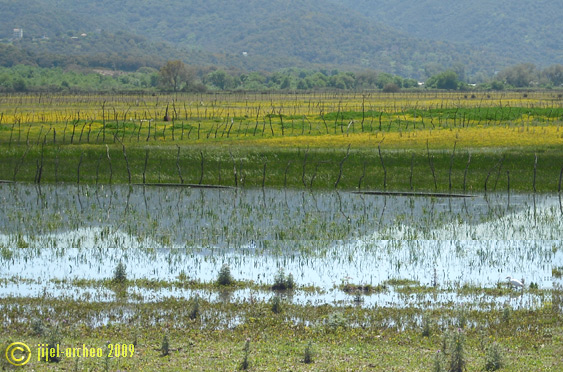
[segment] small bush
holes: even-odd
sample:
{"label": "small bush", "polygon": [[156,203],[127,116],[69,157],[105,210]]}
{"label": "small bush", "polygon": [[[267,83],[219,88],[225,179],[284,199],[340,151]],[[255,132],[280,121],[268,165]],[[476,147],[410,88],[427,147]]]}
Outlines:
{"label": "small bush", "polygon": [[240,370],[246,370],[250,367],[250,363],[248,359],[249,354],[250,350],[250,341],[248,338],[245,343],[245,345],[243,349],[244,353],[244,356],[242,361],[239,367]]}
{"label": "small bush", "polygon": [[114,270],[113,280],[112,281],[117,284],[122,284],[126,283],[127,279],[126,270],[126,266],[122,263],[124,262],[120,261]]}
{"label": "small bush", "polygon": [[495,371],[502,368],[504,364],[503,361],[503,356],[500,348],[497,343],[493,343],[492,345],[488,347],[486,352],[485,359],[485,367],[484,367],[486,371]]}
{"label": "small bush", "polygon": [[314,359],[313,351],[311,342],[309,342],[304,352],[304,357],[303,361],[305,364],[309,364],[313,363]]}
{"label": "small bush", "polygon": [[459,328],[464,329],[467,325],[467,311],[463,309],[458,312],[457,320],[457,324]]}
{"label": "small bush", "polygon": [[220,270],[218,276],[216,283],[219,285],[224,286],[228,286],[233,284],[234,282],[229,266],[225,263]]}
{"label": "small bush", "polygon": [[200,313],[199,296],[196,295],[196,296],[192,304],[188,315],[190,320],[195,320],[199,318]]}
{"label": "small bush", "polygon": [[393,83],[388,83],[383,87],[382,91],[386,93],[396,93],[400,91],[400,87],[397,84]]}
{"label": "small bush", "polygon": [[443,365],[441,352],[439,350],[435,355],[435,357],[433,365],[432,372],[443,372],[444,370],[442,366]]}
{"label": "small bush", "polygon": [[44,328],[41,320],[36,320],[31,323],[32,331],[36,336],[43,336],[44,334]]}
{"label": "small bush", "polygon": [[429,316],[425,314],[422,319],[422,336],[425,337],[430,337],[431,333],[432,323],[430,318],[429,320]]}
{"label": "small bush", "polygon": [[502,320],[504,323],[508,323],[510,321],[511,315],[512,312],[510,307],[506,306],[505,306],[503,310]]}
{"label": "small bush", "polygon": [[[44,344],[47,344],[46,353],[49,357],[41,360],[47,361],[50,363],[56,363],[60,362],[60,358],[56,356],[57,355],[56,350],[60,344],[60,335],[58,331],[58,328],[54,328],[49,332],[48,339]],[[49,355],[56,355],[52,357]]]}
{"label": "small bush", "polygon": [[169,341],[167,335],[165,334],[163,338],[160,351],[162,356],[168,356],[170,352],[169,345]]}
{"label": "small bush", "polygon": [[330,314],[327,320],[327,324],[330,328],[335,329],[340,328],[338,327],[346,328],[348,325],[348,320],[343,313],[339,312],[335,312]]}
{"label": "small bush", "polygon": [[465,360],[465,349],[464,351],[465,343],[465,339],[464,335],[460,329],[458,332],[455,332],[452,338],[450,347],[451,351],[451,355],[449,367],[449,372],[464,372],[466,363]]}
{"label": "small bush", "polygon": [[295,285],[295,284],[292,273],[286,276],[285,277],[284,270],[280,269],[274,280],[274,283],[272,287],[273,290],[289,290],[294,289]]}

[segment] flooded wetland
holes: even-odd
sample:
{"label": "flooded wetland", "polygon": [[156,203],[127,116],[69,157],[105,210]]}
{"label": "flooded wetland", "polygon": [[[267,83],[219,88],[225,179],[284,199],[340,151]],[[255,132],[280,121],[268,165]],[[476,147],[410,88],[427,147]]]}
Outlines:
{"label": "flooded wetland", "polygon": [[[92,117],[80,124],[78,117],[71,127],[60,121],[60,112],[38,123],[33,98],[9,101],[13,123],[0,127],[0,204],[0,315],[2,352],[14,342],[65,348],[122,346],[133,357],[63,358],[51,363],[34,356],[28,367],[43,371],[233,371],[248,357],[252,371],[300,371],[443,370],[456,357],[464,358],[468,371],[482,371],[500,360],[505,371],[555,371],[562,367],[563,229],[560,109],[546,93],[523,98],[515,94],[472,101],[460,95],[426,94],[423,106],[406,95],[398,108],[388,96],[325,95],[317,105],[296,96],[272,96],[268,104],[278,104],[293,116],[265,115],[259,123],[261,98],[233,95],[188,97],[177,122],[135,123],[148,108],[161,118],[167,105],[149,96],[143,107],[127,96],[114,98],[114,119],[109,118],[100,97],[88,96],[77,102],[61,97],[72,113],[80,106]],[[0,357],[0,368],[12,368]]]}

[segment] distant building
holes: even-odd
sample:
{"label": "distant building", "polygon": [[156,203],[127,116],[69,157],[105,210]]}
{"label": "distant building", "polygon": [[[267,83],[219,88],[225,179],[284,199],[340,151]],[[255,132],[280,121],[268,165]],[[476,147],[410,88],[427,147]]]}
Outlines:
{"label": "distant building", "polygon": [[23,37],[23,28],[14,28],[13,31],[13,40],[21,40]]}

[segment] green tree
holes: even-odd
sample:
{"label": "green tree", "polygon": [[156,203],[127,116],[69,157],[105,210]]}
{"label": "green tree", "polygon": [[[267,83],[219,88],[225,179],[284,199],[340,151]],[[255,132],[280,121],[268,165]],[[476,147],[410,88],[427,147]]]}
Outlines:
{"label": "green tree", "polygon": [[543,70],[542,75],[550,81],[554,86],[558,86],[563,85],[563,65],[559,64],[554,65],[550,66]]}
{"label": "green tree", "polygon": [[455,90],[460,86],[460,81],[459,81],[457,73],[451,70],[448,70],[432,76],[426,81],[426,86],[432,88],[442,89]]}
{"label": "green tree", "polygon": [[235,88],[235,79],[230,75],[226,72],[222,70],[218,70],[213,72],[212,72],[207,75],[207,81],[216,87],[222,90]]}
{"label": "green tree", "polygon": [[187,69],[185,65],[182,61],[178,60],[169,61],[160,69],[160,73],[159,77],[162,84],[164,86],[171,89],[175,92],[179,91],[183,84],[187,82],[189,74]]}
{"label": "green tree", "polygon": [[533,81],[538,78],[538,76],[535,65],[528,63],[524,64],[521,64],[514,66],[509,67],[499,72],[498,76],[499,80],[503,81],[510,85],[514,87],[525,87],[530,86]]}

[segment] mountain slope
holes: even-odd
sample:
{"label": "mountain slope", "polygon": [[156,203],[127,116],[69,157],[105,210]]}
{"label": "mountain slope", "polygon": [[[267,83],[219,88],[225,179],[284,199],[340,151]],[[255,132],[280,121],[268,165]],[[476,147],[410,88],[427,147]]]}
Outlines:
{"label": "mountain slope", "polygon": [[[349,4],[337,5],[327,0],[321,3],[311,0],[274,0],[266,2],[259,0],[236,1],[206,0],[170,0],[165,2],[152,0],[123,0],[119,1],[99,0],[82,1],[70,0],[0,0],[0,37],[9,37],[12,28],[23,27],[25,34],[22,47],[41,53],[56,45],[58,53],[81,54],[87,53],[89,47],[83,43],[78,47],[66,40],[72,36],[104,30],[114,34],[125,29],[131,36],[131,45],[137,49],[144,48],[149,53],[161,53],[162,57],[179,55],[188,62],[215,64],[250,69],[276,69],[284,67],[324,67],[354,69],[372,68],[409,77],[424,77],[426,65],[435,64],[447,67],[457,64],[464,65],[467,73],[472,74],[481,71],[491,72],[519,60],[500,56],[485,48],[476,50],[459,44],[413,38],[379,22],[371,21],[360,13],[350,8]],[[30,40],[47,34],[50,40],[41,44]],[[167,46],[155,51],[154,42],[168,42]],[[121,45],[115,52],[128,53],[127,45]],[[140,35],[148,41],[143,45],[133,35]],[[106,47],[105,53],[111,53],[112,43],[108,42]],[[195,61],[190,59],[197,50],[199,54]],[[95,52],[105,48],[99,42]],[[168,48],[176,49],[173,53]]]}
{"label": "mountain slope", "polygon": [[522,62],[530,62],[541,65],[560,63],[563,59],[563,2],[556,0],[483,0],[461,1],[427,0],[376,0],[331,0],[350,9],[361,12],[370,18],[379,20],[414,37],[432,40],[467,43],[473,47],[488,48]]}

